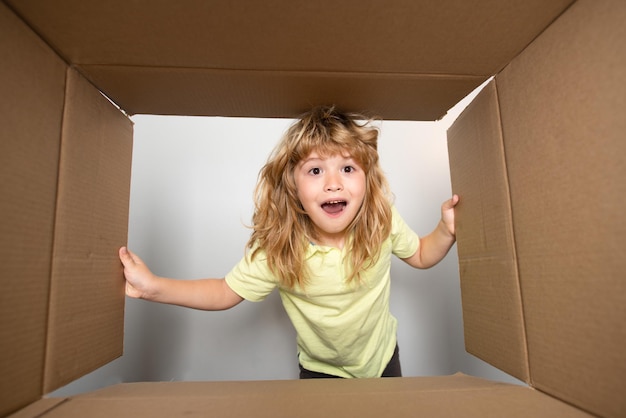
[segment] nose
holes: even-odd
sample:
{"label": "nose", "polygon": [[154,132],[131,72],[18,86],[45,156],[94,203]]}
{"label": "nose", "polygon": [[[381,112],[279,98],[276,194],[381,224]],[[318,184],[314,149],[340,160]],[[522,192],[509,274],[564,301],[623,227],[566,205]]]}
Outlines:
{"label": "nose", "polygon": [[325,190],[329,192],[333,192],[342,190],[343,186],[341,180],[339,176],[335,174],[329,174],[326,179]]}

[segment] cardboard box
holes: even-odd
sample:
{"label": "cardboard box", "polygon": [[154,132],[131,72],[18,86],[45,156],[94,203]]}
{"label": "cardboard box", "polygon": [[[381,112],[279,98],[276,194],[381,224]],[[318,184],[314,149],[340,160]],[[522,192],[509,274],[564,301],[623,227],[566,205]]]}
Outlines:
{"label": "cardboard box", "polygon": [[[0,415],[33,416],[293,416],[345,415],[374,416],[626,416],[626,358],[626,293],[624,245],[626,180],[626,82],[626,3],[620,0],[446,1],[296,3],[282,0],[271,2],[125,2],[6,0],[0,5],[1,142],[2,198],[0,325]],[[453,190],[463,196],[458,211],[458,246],[467,350],[526,383],[528,387],[504,384],[462,375],[417,378],[316,381],[128,383],[69,398],[44,398],[46,394],[121,355],[124,295],[117,249],[126,239],[133,124],[124,114],[144,113],[273,117],[292,117],[316,103],[335,103],[345,108],[372,111],[387,119],[433,120],[491,76],[495,77],[448,131]]]}

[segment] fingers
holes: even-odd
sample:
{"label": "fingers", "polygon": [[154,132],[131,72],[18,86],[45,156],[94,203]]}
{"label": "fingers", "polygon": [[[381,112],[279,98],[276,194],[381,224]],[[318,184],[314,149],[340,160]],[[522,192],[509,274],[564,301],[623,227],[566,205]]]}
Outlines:
{"label": "fingers", "polygon": [[130,252],[127,248],[127,247],[124,246],[119,249],[119,257],[124,266],[128,266],[134,264],[134,260],[131,253]]}
{"label": "fingers", "polygon": [[455,207],[458,203],[460,199],[458,195],[454,194],[452,197],[443,203],[441,213],[443,222],[446,226],[450,235],[455,236],[456,233],[455,228]]}
{"label": "fingers", "polygon": [[126,247],[124,246],[119,249],[119,257],[121,261],[125,268],[132,268],[137,267],[144,264],[140,258]]}
{"label": "fingers", "polygon": [[141,265],[141,260],[125,246],[124,246],[119,249],[119,257],[124,267],[124,276],[126,280],[125,287],[125,292],[127,296],[134,298],[140,298],[142,294],[135,286],[141,282],[138,278],[141,274],[141,269],[145,267]]}
{"label": "fingers", "polygon": [[460,199],[458,194],[454,194],[453,196],[452,194],[452,199],[450,199],[450,203],[452,204],[452,207],[455,207],[458,202],[459,204],[459,199]]}
{"label": "fingers", "polygon": [[444,202],[443,207],[443,209],[451,209],[455,207],[459,201],[460,199],[458,195],[456,194],[454,194],[451,198]]}
{"label": "fingers", "polygon": [[135,298],[139,298],[141,297],[141,293],[134,287],[128,282],[126,282],[125,289],[125,294],[130,297]]}

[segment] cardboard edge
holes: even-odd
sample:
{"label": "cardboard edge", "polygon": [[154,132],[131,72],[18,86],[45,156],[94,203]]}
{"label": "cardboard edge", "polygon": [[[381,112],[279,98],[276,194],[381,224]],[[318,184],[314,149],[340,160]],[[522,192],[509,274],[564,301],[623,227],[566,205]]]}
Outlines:
{"label": "cardboard edge", "polygon": [[509,167],[507,160],[506,141],[503,124],[500,94],[498,85],[499,79],[497,74],[493,79],[494,86],[499,125],[499,130],[506,187],[506,195],[508,199],[508,212],[511,222],[508,227],[512,242],[512,252],[515,262],[516,291],[521,311],[520,319],[522,323],[522,331],[523,349],[525,360],[524,379],[532,388],[532,378],[530,370],[530,364],[526,317],[525,312],[525,308],[521,279],[517,244],[515,230],[515,219],[513,211],[513,204],[512,200]]}
{"label": "cardboard edge", "polygon": [[44,416],[56,408],[65,403],[69,401],[70,398],[65,397],[61,398],[43,398],[30,404],[14,413],[8,416],[8,418],[35,418]]}

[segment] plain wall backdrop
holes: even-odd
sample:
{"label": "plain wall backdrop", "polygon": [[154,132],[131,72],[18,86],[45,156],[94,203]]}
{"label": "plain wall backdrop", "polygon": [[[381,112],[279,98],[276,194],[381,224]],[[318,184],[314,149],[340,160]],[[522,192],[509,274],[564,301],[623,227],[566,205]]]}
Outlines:
{"label": "plain wall backdrop", "polygon": [[[184,279],[224,276],[242,257],[248,237],[253,205],[252,195],[258,172],[292,120],[145,116],[133,116],[135,127],[128,245],[159,275]],[[231,310],[220,312],[206,312],[130,299],[126,303],[124,356],[52,394],[62,396],[88,391],[120,382],[147,381],[295,379],[298,375],[295,334],[275,291],[264,302],[254,303],[245,301]],[[415,270],[396,258],[392,265],[391,311],[399,320],[398,337],[404,376],[445,375],[459,371],[496,380],[519,382],[464,351],[460,288],[456,249],[455,245],[443,262],[428,270]],[[437,122],[380,122],[379,153],[399,210],[409,225],[419,234],[429,233],[439,220],[441,203],[451,195],[446,136],[446,129],[476,93],[454,107],[445,118]]]}

